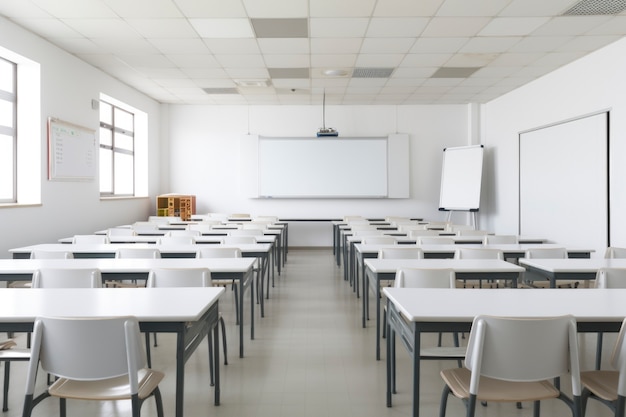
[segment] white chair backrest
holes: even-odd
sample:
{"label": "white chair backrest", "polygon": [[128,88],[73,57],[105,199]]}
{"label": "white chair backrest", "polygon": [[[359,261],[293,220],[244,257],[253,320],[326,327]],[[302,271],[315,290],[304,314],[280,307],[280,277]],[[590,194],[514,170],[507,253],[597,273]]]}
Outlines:
{"label": "white chair backrest", "polygon": [[111,228],[107,229],[107,236],[132,236],[136,235],[136,233],[134,229],[129,227],[117,227],[115,228]]}
{"label": "white chair backrest", "polygon": [[563,259],[568,258],[568,254],[566,248],[540,248],[536,248],[528,249],[525,253],[525,257],[531,259]]}
{"label": "white chair backrest", "polygon": [[451,237],[439,236],[419,236],[415,238],[418,245],[446,244],[449,245],[455,244],[455,240]]}
{"label": "white chair backrest", "polygon": [[372,229],[363,229],[361,230],[353,230],[352,232],[352,236],[360,237],[367,236],[380,236],[384,235],[382,230]]}
{"label": "white chair backrest", "polygon": [[168,224],[172,223],[181,222],[182,220],[180,216],[149,216],[147,221],[159,224]]}
{"label": "white chair backrest", "polygon": [[195,239],[191,236],[164,236],[157,239],[157,244],[162,245],[188,245],[195,244]]}
{"label": "white chair backrest", "polygon": [[133,223],[132,228],[135,232],[136,234],[149,233],[153,233],[158,231],[158,223],[152,222],[142,221],[137,222]]}
{"label": "white chair backrest", "polygon": [[222,224],[222,221],[218,219],[205,218],[199,223],[196,224],[207,225],[218,225]]}
{"label": "white chair backrest", "polygon": [[149,273],[146,285],[147,288],[156,287],[211,287],[212,285],[211,274],[208,268],[160,268],[151,270]]}
{"label": "white chair backrest", "polygon": [[626,268],[600,268],[597,272],[595,282],[595,288],[626,288]]}
{"label": "white chair backrest", "polygon": [[108,236],[104,235],[97,235],[75,235],[72,239],[72,243],[77,244],[103,244],[110,243]]}
{"label": "white chair backrest", "polygon": [[470,393],[477,394],[481,375],[496,379],[512,381],[535,381],[548,380],[571,372],[573,394],[578,397],[581,393],[580,375],[576,323],[574,316],[568,316],[537,318],[510,318],[486,316],[479,316],[474,319],[469,337],[465,365],[471,372]]}
{"label": "white chair backrest", "polygon": [[426,230],[426,225],[420,224],[399,224],[397,225],[399,233],[400,232],[409,233],[412,231],[420,230],[422,231]]}
{"label": "white chair backrest", "polygon": [[451,224],[446,224],[445,226],[445,230],[449,232],[454,232],[454,233],[458,232],[462,230],[475,230],[475,227],[472,225]]}
{"label": "white chair backrest", "polygon": [[611,364],[613,368],[619,371],[617,391],[618,395],[622,397],[626,396],[626,340],[625,342],[626,334],[626,318],[622,323],[611,357]]}
{"label": "white chair backrest", "polygon": [[254,222],[262,222],[275,223],[279,221],[278,217],[276,216],[255,216],[253,219]]}
{"label": "white chair backrest", "polygon": [[102,288],[102,277],[99,269],[91,268],[47,268],[37,270],[33,273],[32,280],[32,288]]}
{"label": "white chair backrest", "polygon": [[486,248],[460,248],[455,251],[455,259],[492,259],[503,260],[504,258],[502,250]]}
{"label": "white chair backrest", "polygon": [[263,236],[263,230],[257,229],[238,229],[236,230],[230,230],[228,233],[229,236]]}
{"label": "white chair backrest", "polygon": [[415,239],[416,239],[423,236],[430,236],[435,237],[439,236],[440,232],[436,230],[420,229],[409,230],[409,237]]}
{"label": "white chair backrest", "polygon": [[389,244],[393,245],[397,244],[397,238],[393,236],[386,236],[382,235],[380,236],[366,236],[362,237],[361,242],[363,244]]}
{"label": "white chair backrest", "polygon": [[189,224],[188,229],[188,231],[196,231],[200,235],[204,233],[208,233],[212,231],[213,230],[212,226],[214,225],[210,223],[201,222],[203,223],[191,224]]}
{"label": "white chair backrest", "polygon": [[225,245],[242,244],[256,244],[257,242],[255,236],[225,236],[222,240]]}
{"label": "white chair backrest", "polygon": [[368,224],[370,223],[368,222],[364,223],[350,223],[349,225],[350,229],[353,233],[357,231],[368,230],[377,230],[376,226]]}
{"label": "white chair backrest", "polygon": [[399,288],[455,288],[456,284],[455,273],[452,269],[442,268],[433,269],[429,268],[401,268],[397,270],[394,282],[394,287]]}
{"label": "white chair backrest", "polygon": [[412,247],[401,247],[404,245],[397,245],[397,247],[391,248],[383,248],[379,250],[378,255],[378,259],[420,259],[424,258],[424,254],[422,248]]}
{"label": "white chair backrest", "polygon": [[167,237],[176,237],[181,236],[192,237],[196,237],[201,235],[200,231],[196,230],[172,230],[167,232],[164,236]]}
{"label": "white chair backrest", "polygon": [[244,223],[242,225],[242,229],[245,230],[257,230],[261,231],[266,230],[269,224],[272,224],[269,222],[261,222],[254,221],[250,222]]}
{"label": "white chair backrest", "polygon": [[30,259],[70,259],[74,258],[73,253],[68,251],[52,251],[38,250],[36,249],[30,252]]}
{"label": "white chair backrest", "polygon": [[614,247],[608,247],[605,252],[604,258],[626,258],[626,248]]}
{"label": "white chair backrest", "polygon": [[139,330],[137,319],[133,317],[123,317],[88,319],[84,318],[63,318],[41,317],[35,321],[32,343],[32,358],[30,362],[27,380],[27,394],[32,394],[34,389],[38,358],[44,371],[60,377],[82,380],[98,380],[134,374],[129,380],[131,393],[138,393],[137,371],[146,367],[146,358]]}
{"label": "white chair backrest", "polygon": [[483,244],[487,245],[490,244],[519,244],[518,235],[485,235],[483,238]]}
{"label": "white chair backrest", "polygon": [[196,258],[238,258],[242,257],[242,253],[240,248],[232,247],[222,247],[215,245],[207,245],[210,247],[204,247],[196,252]]}
{"label": "white chair backrest", "polygon": [[122,248],[117,250],[115,254],[115,258],[136,259],[154,259],[161,258],[161,254],[159,249],[155,248]]}
{"label": "white chair backrest", "polygon": [[458,236],[484,236],[488,234],[488,231],[484,230],[460,229],[462,230],[457,230],[456,232]]}

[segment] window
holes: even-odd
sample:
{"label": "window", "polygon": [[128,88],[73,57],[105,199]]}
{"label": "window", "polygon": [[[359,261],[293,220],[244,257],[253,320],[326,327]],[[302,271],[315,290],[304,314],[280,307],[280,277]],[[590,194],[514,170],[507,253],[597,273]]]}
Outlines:
{"label": "window", "polygon": [[100,196],[135,196],[135,134],[135,115],[131,112],[113,104],[100,100],[100,145],[99,156],[100,178]]}
{"label": "window", "polygon": [[17,87],[17,65],[10,61],[0,58],[0,203],[9,203],[16,202],[17,142]]}

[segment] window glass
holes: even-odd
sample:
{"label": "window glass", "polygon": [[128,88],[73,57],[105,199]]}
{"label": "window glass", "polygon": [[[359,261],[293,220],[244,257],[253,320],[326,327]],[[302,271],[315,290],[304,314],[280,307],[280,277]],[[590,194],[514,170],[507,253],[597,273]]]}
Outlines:
{"label": "window glass", "polygon": [[134,177],[133,166],[133,156],[126,154],[117,152],[115,155],[115,160],[114,164],[115,168],[115,194],[122,195],[133,195],[133,182],[126,179]]}
{"label": "window glass", "polygon": [[133,114],[121,109],[116,107],[114,110],[114,122],[116,127],[123,130],[127,132],[134,132],[134,121]]}
{"label": "window glass", "polygon": [[112,184],[112,151],[108,149],[100,148],[99,155],[99,169],[100,189],[100,193],[104,193],[109,194],[113,192]]}
{"label": "window glass", "polygon": [[5,91],[11,93],[15,93],[15,85],[14,78],[15,68],[15,64],[4,59],[0,58],[0,90]]}
{"label": "window glass", "polygon": [[104,195],[116,196],[121,195],[125,196],[134,195],[135,181],[134,168],[135,164],[134,143],[134,114],[121,108],[118,104],[113,104],[101,101],[100,108],[100,193]]}
{"label": "window glass", "polygon": [[0,180],[0,200],[13,200],[14,173],[13,167],[14,165],[14,142],[12,136],[4,135],[0,134]]}
{"label": "window glass", "polygon": [[0,126],[9,127],[13,129],[14,125],[15,116],[14,118],[15,103],[13,102],[4,100],[0,98]]}

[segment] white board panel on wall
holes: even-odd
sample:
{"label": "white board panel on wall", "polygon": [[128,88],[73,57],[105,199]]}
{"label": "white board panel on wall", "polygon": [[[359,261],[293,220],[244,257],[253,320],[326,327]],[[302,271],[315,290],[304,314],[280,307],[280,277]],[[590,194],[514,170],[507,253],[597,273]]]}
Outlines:
{"label": "white board panel on wall", "polygon": [[48,178],[51,180],[67,180],[71,181],[82,180],[93,180],[96,175],[97,161],[97,146],[95,132],[96,131],[51,117],[48,120]]}
{"label": "white board panel on wall", "polygon": [[474,146],[451,147],[444,149],[443,154],[441,184],[439,210],[464,211],[474,211],[479,210],[482,179],[483,161],[483,153],[484,149],[482,145],[472,145]]}
{"label": "white board panel on wall", "polygon": [[388,197],[387,177],[387,138],[345,138],[329,137],[307,138],[271,137],[259,137],[258,162],[259,196],[263,198],[384,198]]}
{"label": "white board panel on wall", "polygon": [[602,256],[604,249],[608,243],[608,120],[608,113],[602,113],[588,116],[522,133],[519,137],[520,162],[519,169],[519,202],[520,206],[519,219],[520,234],[546,238],[566,246],[581,247],[595,249],[596,253],[591,256]]}
{"label": "white board panel on wall", "polygon": [[409,159],[410,155],[409,148],[409,134],[390,134],[388,138],[388,192],[388,198],[410,198],[410,174]]}

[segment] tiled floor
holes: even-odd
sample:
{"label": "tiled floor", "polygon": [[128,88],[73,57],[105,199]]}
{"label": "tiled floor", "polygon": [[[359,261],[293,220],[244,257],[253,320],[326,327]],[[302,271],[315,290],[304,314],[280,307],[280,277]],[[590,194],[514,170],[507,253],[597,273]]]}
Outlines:
{"label": "tiled floor", "polygon": [[[410,362],[402,347],[398,347],[398,394],[394,395],[392,409],[385,406],[385,351],[381,361],[375,361],[374,324],[371,319],[366,330],[361,327],[361,304],[343,278],[341,269],[335,265],[331,250],[294,250],[290,251],[286,267],[266,301],[265,317],[256,316],[256,339],[249,341],[249,328],[245,329],[245,359],[238,358],[238,330],[234,320],[233,292],[227,291],[221,303],[221,309],[226,319],[229,348],[229,366],[221,365],[221,406],[213,406],[213,391],[208,382],[207,344],[202,344],[186,365],[185,394],[185,416],[249,417],[356,417],[411,416],[411,400],[409,392],[411,385]],[[442,385],[438,370],[450,366],[456,366],[454,362],[427,361],[422,368],[422,416],[438,415],[439,401]],[[167,373],[166,380],[161,384],[167,416],[172,416],[174,408],[173,385],[174,374],[173,339],[164,334],[159,336],[159,347],[153,349],[153,366]],[[95,404],[74,401],[68,404],[68,416],[130,416],[129,404],[124,402]],[[20,416],[23,394],[25,363],[14,363],[12,368],[10,410],[2,414],[8,417]],[[490,404],[486,407],[479,406],[477,416],[532,416],[531,407],[527,404],[519,411],[514,404]],[[560,401],[549,401],[542,404],[543,415],[557,417],[572,415]],[[57,401],[48,399],[36,407],[34,416],[58,416]],[[447,416],[464,415],[464,408],[458,399],[450,398]],[[603,417],[611,415],[607,408],[591,402],[587,415]],[[142,416],[156,416],[153,402],[149,399],[144,405]],[[583,351],[595,346],[591,337],[581,338]]]}

